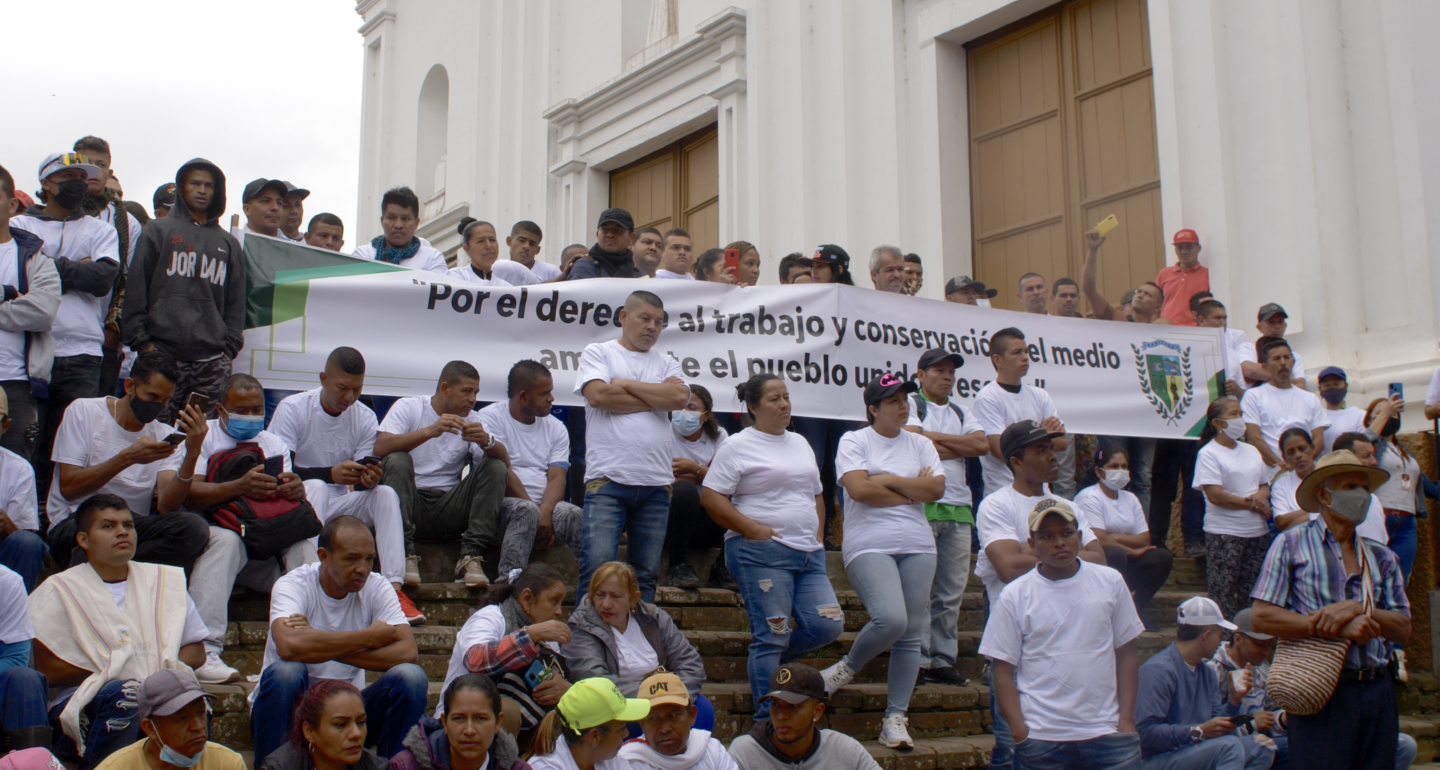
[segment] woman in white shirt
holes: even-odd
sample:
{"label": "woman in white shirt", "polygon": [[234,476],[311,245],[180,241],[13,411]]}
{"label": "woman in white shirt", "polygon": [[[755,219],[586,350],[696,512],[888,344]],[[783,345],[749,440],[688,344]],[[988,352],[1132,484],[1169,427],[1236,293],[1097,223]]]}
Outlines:
{"label": "woman in white shirt", "polygon": [[791,423],[791,406],[786,383],[774,374],[757,374],[737,387],[737,397],[752,425],[730,437],[717,453],[703,482],[701,502],[717,523],[726,528],[725,561],[739,585],[751,632],[747,672],[758,721],[768,718],[770,681],[776,669],[834,641],[843,629],[843,615],[827,573],[821,535],[825,513],[822,484],[814,453],[804,437],[787,429]]}
{"label": "woman in white shirt", "polygon": [[649,700],[623,697],[618,691],[615,684],[603,677],[578,681],[560,700],[556,709],[548,714],[539,726],[532,748],[525,758],[532,770],[630,770],[629,762],[617,756],[627,737],[626,723],[635,723],[649,714]]}
{"label": "woman in white shirt", "polygon": [[[1137,496],[1125,489],[1130,480],[1128,456],[1120,445],[1103,445],[1097,456],[1095,474],[1097,482],[1083,488],[1075,497],[1074,507],[1102,545],[1109,566],[1121,573],[1132,592],[1136,611],[1142,614],[1148,603],[1167,579],[1173,566],[1173,555],[1166,549],[1152,544],[1147,519]],[[1152,628],[1147,622],[1147,630],[1159,630]]]}
{"label": "woman in white shirt", "polygon": [[1318,459],[1310,432],[1301,428],[1293,427],[1282,432],[1277,448],[1284,463],[1293,470],[1279,472],[1272,478],[1270,486],[1270,502],[1275,531],[1280,532],[1310,521],[1310,514],[1299,507],[1296,495],[1299,485],[1314,470],[1314,461]]}
{"label": "woman in white shirt", "polygon": [[1421,497],[1421,472],[1417,460],[1395,441],[1401,422],[1399,415],[1404,406],[1404,400],[1397,396],[1390,399],[1376,399],[1367,408],[1364,424],[1368,426],[1365,435],[1374,442],[1378,467],[1390,473],[1390,479],[1373,492],[1384,510],[1389,547],[1398,556],[1406,581],[1410,579],[1417,547],[1416,513],[1424,503]]}
{"label": "woman in white shirt", "polygon": [[1201,434],[1193,485],[1206,496],[1205,530],[1207,555],[1207,591],[1228,619],[1251,605],[1250,595],[1272,540],[1269,521],[1271,515],[1269,481],[1271,474],[1256,447],[1238,441],[1245,436],[1245,422],[1240,402],[1233,398],[1225,397],[1212,401],[1207,411],[1207,422]]}
{"label": "woman in white shirt", "polygon": [[[670,413],[673,445],[672,469],[676,479],[672,491],[664,551],[669,555],[669,568],[659,584],[687,590],[699,589],[703,582],[688,560],[688,549],[715,549],[723,544],[724,530],[707,515],[700,501],[700,487],[717,451],[729,436],[713,416],[713,399],[708,389],[700,385],[692,385],[686,409]],[[708,587],[738,590],[721,558],[712,566]]]}
{"label": "woman in white shirt", "polygon": [[889,649],[887,706],[878,740],[888,748],[913,748],[905,717],[920,667],[920,636],[928,621],[928,600],[936,565],[934,535],[924,514],[924,503],[939,500],[944,494],[944,473],[933,441],[903,429],[910,415],[907,394],[917,391],[916,383],[886,372],[866,385],[863,397],[870,426],[843,435],[835,464],[846,493],[845,534],[842,551],[847,574],[870,616],[847,655],[823,672],[828,694],[849,683],[864,664]]}

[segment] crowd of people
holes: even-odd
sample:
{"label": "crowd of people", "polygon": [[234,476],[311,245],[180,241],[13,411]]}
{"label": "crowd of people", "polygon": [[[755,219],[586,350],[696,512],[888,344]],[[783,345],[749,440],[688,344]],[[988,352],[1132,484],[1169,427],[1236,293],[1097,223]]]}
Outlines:
{"label": "crowd of people", "polygon": [[[249,695],[255,766],[278,770],[402,770],[877,767],[855,738],[819,728],[829,699],[880,654],[889,653],[880,745],[909,750],[909,701],[919,684],[959,686],[959,616],[972,565],[984,589],[995,768],[1408,767],[1416,745],[1399,733],[1395,689],[1411,624],[1404,588],[1417,552],[1415,521],[1434,487],[1397,437],[1402,397],[1349,407],[1345,371],[1322,369],[1311,393],[1278,304],[1260,307],[1254,344],[1211,293],[1194,230],[1175,233],[1176,263],[1114,305],[1095,287],[1103,236],[1089,231],[1081,280],[1023,275],[1015,296],[1025,312],[1079,318],[1083,296],[1097,320],[1222,328],[1231,366],[1198,441],[1070,434],[1046,390],[1025,381],[1031,359],[1021,321],[987,339],[995,375],[966,407],[952,399],[960,354],[937,348],[919,354],[912,379],[884,372],[863,387],[864,423],[793,416],[786,379],[759,373],[736,388],[742,415],[716,413],[714,396],[656,348],[665,320],[663,300],[639,283],[617,315],[618,338],[586,346],[574,382],[583,409],[556,409],[551,370],[531,359],[512,363],[504,400],[479,408],[480,372],[462,359],[440,365],[432,397],[368,398],[365,356],[352,346],[333,349],[312,390],[274,391],[230,366],[244,343],[244,238],[250,233],[341,251],[345,224],[324,212],[303,225],[307,189],[263,177],[243,187],[244,228],[225,228],[226,177],[214,163],[195,158],[154,194],[154,219],[121,198],[108,143],[90,136],[41,162],[35,201],[0,167],[0,726],[12,757],[62,756],[90,768],[238,770],[238,754],[208,741],[206,685],[241,681],[222,656],[235,584],[269,594],[269,628],[259,677]],[[601,213],[594,246],[567,245],[558,265],[537,259],[544,236],[533,221],[515,223],[501,248],[495,225],[468,217],[459,226],[465,260],[456,267],[416,233],[421,205],[411,190],[396,187],[381,198],[381,233],[350,255],[499,287],[609,277],[757,284],[762,252],[744,240],[698,254],[688,232],[638,227],[623,208]],[[703,658],[656,600],[657,585],[737,590],[749,621],[754,728],[725,747],[716,740]],[[407,592],[423,580],[416,542],[459,541],[460,560],[441,569],[484,597],[460,629],[433,714],[412,628],[426,619]],[[1180,604],[1174,643],[1140,664],[1137,639],[1161,629],[1147,609],[1174,565],[1167,534],[1178,502],[1185,557],[1204,556],[1208,593]],[[1321,710],[1287,711],[1265,692],[1268,672],[1283,682],[1289,647],[1326,641],[1345,645],[1344,662]],[[846,619],[827,573],[826,550],[836,550],[869,618],[845,654],[821,671],[799,662],[839,637]],[[832,244],[779,260],[780,283],[854,283],[848,252]],[[924,283],[921,257],[881,245],[868,258],[875,290],[914,296]],[[946,281],[946,301],[987,306],[998,290],[963,275]],[[562,544],[580,563],[576,585],[533,552]],[[691,549],[723,550],[703,580]],[[1440,372],[1425,406],[1440,415]],[[578,604],[566,619],[561,607],[573,587]]]}

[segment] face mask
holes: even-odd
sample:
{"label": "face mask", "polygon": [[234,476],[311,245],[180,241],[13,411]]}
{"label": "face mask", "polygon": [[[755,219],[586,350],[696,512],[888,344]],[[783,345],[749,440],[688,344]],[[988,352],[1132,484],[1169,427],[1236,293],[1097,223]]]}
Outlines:
{"label": "face mask", "polygon": [[1320,395],[1326,402],[1332,405],[1337,405],[1343,402],[1347,398],[1348,388],[1339,388],[1322,391]]}
{"label": "face mask", "polygon": [[1353,524],[1361,524],[1366,518],[1370,508],[1370,500],[1371,496],[1368,490],[1359,487],[1349,490],[1330,490],[1331,501],[1325,506]]}
{"label": "face mask", "polygon": [[1233,441],[1239,441],[1244,437],[1246,429],[1245,423],[1240,419],[1226,421],[1226,425],[1220,431]]}
{"label": "face mask", "polygon": [[87,196],[86,180],[70,179],[58,183],[58,190],[55,196],[55,202],[62,208],[69,210],[77,209]]}
{"label": "face mask", "polygon": [[1130,475],[1128,469],[1114,469],[1105,471],[1105,475],[1102,480],[1105,485],[1112,490],[1118,491],[1127,486],[1130,480]]}
{"label": "face mask", "polygon": [[225,432],[238,441],[248,441],[256,437],[264,428],[264,415],[258,415],[254,416],[246,415],[228,414]]}
{"label": "face mask", "polygon": [[682,436],[687,436],[691,435],[701,428],[700,414],[694,412],[686,411],[678,411],[671,414],[672,427]]}
{"label": "face mask", "polygon": [[143,425],[154,421],[165,406],[164,402],[157,401],[153,402],[147,401],[142,401],[132,395],[130,407],[133,416]]}
{"label": "face mask", "polygon": [[1400,425],[1400,421],[1395,418],[1391,418],[1382,429],[1381,435],[1385,437],[1392,437],[1399,433]]}
{"label": "face mask", "polygon": [[204,752],[204,747],[193,756],[188,757],[171,748],[162,741],[160,741],[161,745],[160,757],[162,761],[166,762],[179,767],[193,767],[199,762]]}

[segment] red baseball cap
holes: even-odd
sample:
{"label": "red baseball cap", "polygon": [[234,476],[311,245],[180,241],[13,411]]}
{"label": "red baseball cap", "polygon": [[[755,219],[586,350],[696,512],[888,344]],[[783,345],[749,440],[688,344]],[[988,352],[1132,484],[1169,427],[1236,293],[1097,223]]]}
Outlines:
{"label": "red baseball cap", "polygon": [[1173,240],[1173,244],[1186,243],[1194,243],[1199,244],[1200,242],[1198,235],[1193,229],[1181,229],[1175,233]]}

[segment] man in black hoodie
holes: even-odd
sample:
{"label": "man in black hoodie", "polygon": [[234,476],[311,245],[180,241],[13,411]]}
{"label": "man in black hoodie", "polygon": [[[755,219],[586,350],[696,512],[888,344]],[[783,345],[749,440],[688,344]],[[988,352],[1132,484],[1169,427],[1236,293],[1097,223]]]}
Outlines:
{"label": "man in black hoodie", "polygon": [[180,372],[173,396],[157,420],[171,423],[192,391],[210,396],[206,417],[213,418],[221,387],[230,373],[231,362],[242,346],[245,314],[245,273],[241,246],[220,223],[226,206],[225,176],[215,164],[198,157],[181,166],[176,177],[177,204],[167,216],[147,225],[137,248],[124,303],[123,334],[126,344],[139,353],[156,347],[174,357]]}
{"label": "man in black hoodie", "polygon": [[587,258],[576,261],[571,269],[567,280],[613,277],[628,278],[638,278],[644,275],[634,264],[633,255],[630,248],[634,237],[634,223],[630,212],[620,208],[611,208],[602,212],[597,227],[597,243],[591,247]]}

